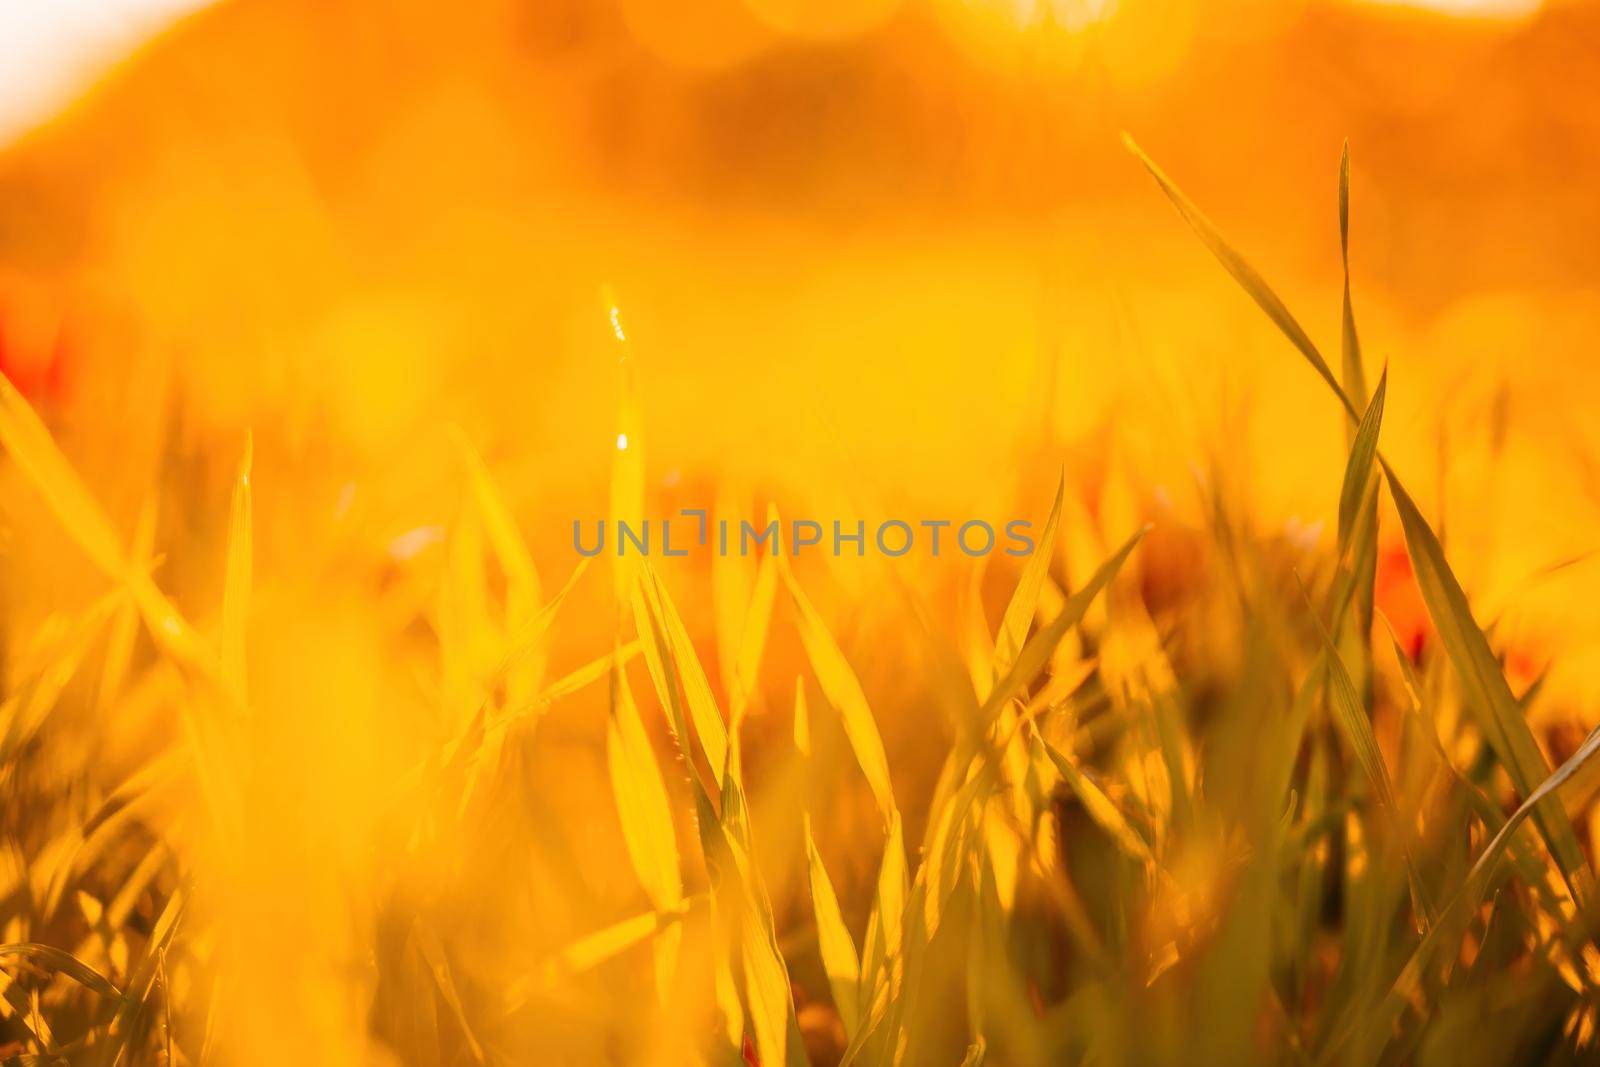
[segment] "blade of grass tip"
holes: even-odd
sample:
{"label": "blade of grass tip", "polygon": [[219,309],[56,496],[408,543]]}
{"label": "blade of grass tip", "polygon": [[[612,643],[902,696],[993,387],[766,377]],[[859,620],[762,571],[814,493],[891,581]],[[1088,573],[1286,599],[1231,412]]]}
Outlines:
{"label": "blade of grass tip", "polygon": [[784,579],[797,609],[800,637],[818,682],[829,703],[839,712],[848,741],[865,776],[886,825],[894,820],[897,812],[884,746],[877,725],[856,675],[786,563],[781,565]]}
{"label": "blade of grass tip", "polygon": [[253,436],[248,434],[232,493],[225,571],[220,649],[220,667],[223,681],[240,711],[245,708],[247,696],[246,637],[253,568],[253,492],[252,488]]}
{"label": "blade of grass tip", "polygon": [[1069,630],[1081,620],[1092,603],[1117,574],[1128,557],[1151,527],[1147,525],[1135,533],[1099,567],[1086,585],[1069,597],[1054,620],[1035,634],[1023,647],[1011,669],[1001,677],[979,711],[977,726],[985,731],[1005,704],[1036,679],[1048,663],[1054,651]]}
{"label": "blade of grass tip", "polygon": [[529,657],[538,654],[563,604],[588,568],[589,560],[584,558],[576,565],[564,584],[537,613],[507,639],[507,650],[484,684],[491,687]]}
{"label": "blade of grass tip", "polygon": [[[1375,457],[1389,485],[1401,517],[1409,554],[1429,613],[1491,745],[1521,794],[1527,795],[1549,770],[1490,650],[1486,638],[1474,622],[1464,594],[1445,561],[1439,541],[1380,452]],[[1342,404],[1350,418],[1359,422],[1359,413],[1318,352],[1278,298],[1247,263],[1222,240],[1216,229],[1126,134],[1124,143],[1138,156],[1198,235],[1304,356]],[[1590,878],[1584,869],[1576,838],[1564,815],[1539,806],[1532,814],[1580,905]]]}
{"label": "blade of grass tip", "polygon": [[468,478],[469,488],[486,535],[510,585],[520,587],[536,603],[541,589],[537,568],[504,497],[482,458],[459,427],[452,425],[449,429]]}
{"label": "blade of grass tip", "polygon": [[1387,371],[1385,367],[1378,385],[1353,437],[1342,484],[1338,512],[1338,544],[1341,559],[1350,544],[1364,499],[1371,485],[1386,395]]}
{"label": "blade of grass tip", "polygon": [[[1444,557],[1441,544],[1393,473],[1388,471],[1389,486],[1399,514],[1416,579],[1441,642],[1458,675],[1468,705],[1477,714],[1488,741],[1521,795],[1529,797],[1548,775],[1548,765],[1481,629],[1476,625],[1465,594]],[[1580,907],[1587,902],[1589,877],[1572,826],[1558,804],[1536,805],[1532,814]]]}
{"label": "blade of grass tip", "polygon": [[880,868],[874,903],[865,937],[857,1004],[868,1004],[879,987],[892,984],[893,968],[901,953],[907,895],[907,863],[900,815],[897,810],[892,818]]}
{"label": "blade of grass tip", "polygon": [[1339,216],[1343,287],[1341,345],[1343,381],[1346,393],[1355,404],[1366,402],[1367,393],[1359,341],[1353,313],[1349,261],[1349,208],[1350,162],[1349,143],[1347,139],[1342,147],[1339,176]]}
{"label": "blade of grass tip", "polygon": [[1359,421],[1360,415],[1334,375],[1326,361],[1300,325],[1280,299],[1247,261],[1229,245],[1214,225],[1136,143],[1128,134],[1123,133],[1123,143],[1142,163],[1196,234],[1234,279],[1268,316],[1342,401],[1351,419]]}
{"label": "blade of grass tip", "polygon": [[131,566],[114,527],[28,403],[5,376],[0,373],[0,443],[45,502],[67,534],[107,577],[128,587],[157,644],[177,662],[215,678],[216,659],[187,622],[144,571]]}
{"label": "blade of grass tip", "polygon": [[[438,754],[415,766],[406,779],[415,779],[429,769],[457,772],[474,767],[483,749],[486,737],[528,712],[538,712],[549,700],[536,701],[531,706],[506,711],[491,717],[489,700],[485,699],[455,736],[438,750]],[[483,684],[490,688],[542,642],[564,601],[586,569],[588,560],[581,560],[563,586],[510,642],[511,648]]]}
{"label": "blade of grass tip", "polygon": [[772,551],[764,551],[759,562],[738,645],[731,700],[742,714],[757,683],[760,665],[764,651],[776,598],[777,570]]}
{"label": "blade of grass tip", "polygon": [[549,684],[539,694],[533,705],[542,708],[573,694],[600,679],[614,666],[625,667],[640,651],[640,641],[634,640],[622,644],[616,650],[588,662]]}
{"label": "blade of grass tip", "polygon": [[[513,633],[521,628],[537,613],[542,592],[542,584],[535,564],[508,505],[483,460],[460,428],[452,425],[449,430],[466,473],[470,493],[483,530],[505,577],[505,627]],[[542,678],[544,666],[541,656],[532,656],[507,674],[507,703],[512,705],[524,703],[531,699]]]}
{"label": "blade of grass tip", "polygon": [[858,952],[843,918],[832,884],[815,843],[809,815],[803,815],[802,820],[814,914],[816,919],[819,951],[847,1040],[854,1037],[859,1021],[858,988],[861,966]]}
{"label": "blade of grass tip", "polygon": [[996,640],[993,665],[995,679],[1000,678],[1013,666],[1022,649],[1036,612],[1040,589],[1047,574],[1053,554],[1065,487],[1065,475],[1063,471],[1058,480],[1057,490],[1043,530],[1034,551],[1028,559],[1004,614]]}
{"label": "blade of grass tip", "polygon": [[656,910],[667,911],[676,908],[683,900],[681,872],[668,796],[648,737],[620,665],[611,669],[610,713],[607,724],[606,741],[607,765],[627,852],[637,877]]}

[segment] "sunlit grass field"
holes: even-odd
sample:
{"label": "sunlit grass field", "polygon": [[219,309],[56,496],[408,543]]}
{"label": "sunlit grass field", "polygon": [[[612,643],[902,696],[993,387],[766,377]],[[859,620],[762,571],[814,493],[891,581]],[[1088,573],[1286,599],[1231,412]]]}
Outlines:
{"label": "sunlit grass field", "polygon": [[[7,639],[0,735],[3,1051],[30,1063],[830,1063],[880,1064],[1567,1063],[1593,1056],[1600,973],[1585,741],[1564,722],[1533,726],[1543,679],[1514,662],[1451,568],[1448,537],[1383,451],[1387,384],[1407,371],[1363,356],[1348,272],[1337,337],[1315,343],[1273,290],[1154,163],[1156,217],[1162,193],[1279,333],[1282,358],[1320,382],[1327,418],[1345,421],[1345,455],[1304,470],[1338,519],[1326,536],[1259,523],[1225,453],[1194,464],[1190,485],[1152,492],[1040,432],[1007,491],[1039,535],[1034,555],[967,560],[932,575],[917,558],[844,565],[778,552],[695,560],[533,550],[498,466],[450,426],[428,441],[436,466],[382,471],[368,486],[272,485],[285,442],[240,436],[222,495],[193,497],[182,451],[124,530],[51,425],[9,379],[0,383],[10,564]],[[590,316],[615,373],[608,517],[630,521],[690,501],[650,468],[636,331],[611,295]],[[447,504],[440,523],[394,532],[385,484],[423,476]],[[732,479],[700,487],[721,519],[781,515],[796,502]],[[293,510],[319,511],[316,552],[276,544]],[[1344,166],[1326,235],[1346,248],[1350,170]]]}
{"label": "sunlit grass field", "polygon": [[[1552,1064],[1600,1062],[1600,825],[1590,808],[1600,777],[1600,433],[1595,424],[1600,147],[1600,5],[1586,0],[693,0],[491,0],[447,9],[420,1],[223,0],[178,24],[56,117],[0,148],[0,1065],[739,1065]],[[922,521],[1031,522],[1032,554],[931,552]],[[714,524],[817,522],[821,545],[714,552],[683,508]],[[649,520],[654,552],[585,556],[573,533]],[[871,529],[894,517],[920,530],[905,556],[873,550]],[[865,552],[829,549],[831,523],[867,525]]]}

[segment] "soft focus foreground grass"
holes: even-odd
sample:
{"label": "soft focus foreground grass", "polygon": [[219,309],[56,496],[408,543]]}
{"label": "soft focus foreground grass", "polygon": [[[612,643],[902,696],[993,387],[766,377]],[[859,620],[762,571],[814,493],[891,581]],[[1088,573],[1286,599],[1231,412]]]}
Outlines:
{"label": "soft focus foreground grass", "polygon": [[[358,487],[312,471],[273,485],[281,441],[243,439],[227,462],[174,450],[130,529],[120,529],[17,389],[0,382],[7,515],[6,683],[0,713],[2,1045],[32,1063],[908,1063],[1570,1062],[1592,1055],[1600,956],[1593,943],[1586,744],[1569,728],[1530,728],[1540,682],[1502,663],[1495,631],[1476,622],[1440,538],[1380,449],[1389,375],[1362,358],[1348,286],[1337,357],[1326,358],[1264,282],[1157,170],[1187,221],[1317,373],[1347,419],[1348,458],[1308,471],[1340,516],[1333,537],[1303,537],[1258,523],[1226,451],[1196,465],[1190,486],[1159,491],[1042,433],[1023,463],[1019,486],[1061,480],[1058,492],[1014,501],[1045,535],[1026,565],[873,561],[823,568],[813,559],[595,560],[528,548],[518,508],[465,434],[443,431]],[[613,517],[661,514],[671,498],[647,472],[630,351],[617,333],[623,415],[607,505]],[[792,502],[730,482],[702,488],[723,514],[751,518]],[[407,526],[399,503],[420,483],[442,504],[442,523]],[[109,424],[73,432],[115,449],[123,433]],[[380,314],[348,327],[409,333]],[[392,369],[366,377],[418,389]]]}

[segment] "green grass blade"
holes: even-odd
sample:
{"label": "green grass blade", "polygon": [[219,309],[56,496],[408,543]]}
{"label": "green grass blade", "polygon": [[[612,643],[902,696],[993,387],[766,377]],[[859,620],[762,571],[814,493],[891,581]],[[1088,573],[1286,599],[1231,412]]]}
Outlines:
{"label": "green grass blade", "polygon": [[1424,924],[1431,924],[1434,919],[1433,910],[1416,864],[1412,844],[1412,830],[1397,802],[1389,772],[1362,700],[1329,632],[1318,617],[1317,622],[1323,641],[1323,660],[1328,672],[1329,696],[1335,719],[1355,754],[1377,797],[1380,810],[1389,821],[1398,836],[1416,914]]}
{"label": "green grass blade", "polygon": [[1005,611],[996,640],[994,656],[994,673],[997,678],[1003,676],[1014,664],[1023,647],[1036,610],[1039,593],[1052,559],[1065,488],[1065,474],[1060,479],[1051,509],[1034,551],[1027,562]]}
{"label": "green grass blade", "polygon": [[1034,731],[1034,736],[1069,787],[1083,805],[1085,811],[1128,856],[1143,865],[1148,870],[1154,870],[1156,862],[1149,846],[1135,830],[1121,811],[1087,773],[1078,768],[1075,762]]}
{"label": "green grass blade", "polygon": [[1138,146],[1129,135],[1123,134],[1124,144],[1145,166],[1185,220],[1219,261],[1342,400],[1352,420],[1360,416],[1324,358],[1282,301],[1250,264],[1231,247],[1212,223]]}
{"label": "green grass blade", "polygon": [[797,609],[800,636],[818,682],[829,703],[839,712],[847,738],[871,790],[885,824],[894,821],[897,812],[885,750],[876,722],[857,677],[820,616],[800,587],[787,565],[782,565],[782,573]]}
{"label": "green grass blade", "polygon": [[1354,435],[1348,458],[1341,490],[1338,514],[1338,546],[1341,559],[1350,544],[1365,497],[1371,491],[1378,442],[1386,395],[1387,374],[1385,370]]}
{"label": "green grass blade", "polygon": [[[1439,638],[1460,680],[1466,703],[1477,715],[1488,741],[1521,795],[1531,798],[1538,784],[1548,776],[1549,768],[1502,673],[1486,637],[1473,618],[1467,598],[1444,557],[1442,546],[1407,492],[1390,471],[1388,481],[1400,517],[1416,578]],[[1584,861],[1571,825],[1558,803],[1537,802],[1531,814],[1580,904],[1586,899],[1587,890],[1579,887],[1589,880],[1581,877]]]}
{"label": "green grass blade", "polygon": [[611,705],[606,734],[606,753],[609,776],[630,861],[649,898],[658,910],[673,910],[682,900],[683,892],[678,855],[668,797],[655,757],[620,664],[611,671]]}
{"label": "green grass blade", "polygon": [[816,921],[819,950],[847,1039],[854,1037],[859,1023],[858,996],[860,961],[856,946],[845,924],[835,892],[813,837],[810,819],[807,815],[803,820],[803,832],[807,854],[808,876]]}
{"label": "green grass blade", "polygon": [[1350,158],[1348,141],[1345,141],[1341,155],[1339,178],[1339,214],[1341,257],[1343,270],[1343,288],[1341,346],[1343,382],[1346,394],[1358,405],[1366,401],[1367,394],[1359,340],[1353,313],[1351,294],[1349,259],[1349,208]]}
{"label": "green grass blade", "polygon": [[979,711],[977,724],[980,730],[987,729],[1004,705],[1035,680],[1048,663],[1055,650],[1070,629],[1078,623],[1101,592],[1107,587],[1148,530],[1148,525],[1135,533],[1098,568],[1087,584],[1070,597],[1052,622],[1038,632],[1023,647],[1011,669],[1000,678]]}

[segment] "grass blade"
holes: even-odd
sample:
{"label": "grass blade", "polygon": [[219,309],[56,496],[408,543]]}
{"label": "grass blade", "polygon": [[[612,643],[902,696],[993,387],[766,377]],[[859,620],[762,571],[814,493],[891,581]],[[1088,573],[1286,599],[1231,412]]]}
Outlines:
{"label": "grass blade", "polygon": [[[1445,559],[1442,546],[1407,492],[1390,472],[1389,487],[1397,507],[1416,578],[1439,638],[1458,675],[1468,706],[1476,713],[1487,739],[1521,795],[1531,797],[1550,771],[1482,631],[1473,619],[1467,598]],[[1532,815],[1579,904],[1586,902],[1588,877],[1572,826],[1558,804],[1536,800]]]}
{"label": "grass blade", "polygon": [[1338,542],[1340,557],[1343,557],[1351,541],[1364,499],[1372,487],[1379,434],[1386,396],[1387,374],[1385,370],[1354,435],[1342,484],[1338,512]]}
{"label": "grass blade", "polygon": [[1129,135],[1123,134],[1124,144],[1145,166],[1185,220],[1228,272],[1267,315],[1343,402],[1352,419],[1359,419],[1359,415],[1322,355],[1282,301],[1250,264],[1230,246],[1212,223],[1138,146]]}
{"label": "grass blade", "polygon": [[36,943],[14,943],[0,945],[0,959],[7,957],[22,958],[42,967],[64,974],[79,984],[104,997],[115,999],[122,999],[123,993],[106,977],[68,952],[55,947]]}
{"label": "grass blade", "polygon": [[871,790],[886,825],[893,822],[897,813],[884,746],[878,728],[858,679],[821,618],[799,586],[786,564],[783,568],[784,577],[798,612],[800,636],[818,682],[829,702],[840,714],[847,738]]}
{"label": "grass blade", "polygon": [[606,742],[607,765],[628,855],[645,892],[658,911],[673,911],[683,900],[683,891],[679,861],[667,793],[650,743],[617,657],[611,671],[610,715],[607,723]]}
{"label": "grass blade", "polygon": [[1086,812],[1125,853],[1149,870],[1155,870],[1156,860],[1149,846],[1135,830],[1120,810],[1106,795],[1090,776],[1077,767],[1074,761],[1058,750],[1034,730],[1033,735],[1040,744],[1054,766],[1083,805]]}
{"label": "grass blade", "polygon": [[803,831],[807,855],[809,881],[816,921],[819,950],[834,998],[847,1038],[854,1038],[859,1023],[858,988],[861,966],[856,946],[844,922],[834,890],[813,837],[810,819],[807,815],[803,820]]}
{"label": "grass blade", "polygon": [[[1375,454],[1399,511],[1413,568],[1431,617],[1488,740],[1519,792],[1528,796],[1549,770],[1481,630],[1472,618],[1466,597],[1444,558],[1442,546],[1380,452]],[[1213,226],[1130,138],[1124,140],[1212,252],[1305,357],[1355,421],[1361,421],[1355,407],[1301,327],[1256,272],[1220,236]],[[1587,895],[1578,888],[1587,881],[1575,835],[1563,813],[1546,804],[1536,807],[1532,815],[1580,904]]]}
{"label": "grass blade", "polygon": [[645,624],[640,630],[648,665],[663,703],[680,734],[680,744],[689,745],[689,737],[681,732],[686,722],[691,725],[720,790],[728,764],[729,734],[705,673],[672,600],[648,560],[641,559],[636,572],[635,619],[642,607]]}
{"label": "grass blade", "polygon": [[1014,664],[1022,649],[1037,608],[1039,592],[1052,559],[1065,488],[1065,474],[1060,477],[1051,509],[1034,551],[1025,565],[1017,586],[1006,608],[996,640],[994,656],[994,673],[996,678],[1003,676]]}
{"label": "grass blade", "polygon": [[1339,217],[1343,288],[1341,341],[1342,373],[1346,393],[1356,405],[1365,402],[1367,394],[1359,340],[1354,319],[1351,295],[1349,259],[1349,207],[1350,161],[1349,144],[1346,140],[1341,153],[1339,180]]}
{"label": "grass blade", "polygon": [[1092,603],[1111,581],[1148,530],[1147,526],[1135,533],[1098,568],[1087,584],[1068,599],[1054,620],[1027,642],[1009,671],[997,681],[994,689],[979,710],[978,727],[985,730],[994,720],[1003,706],[1037,678],[1068,631],[1080,621]]}

